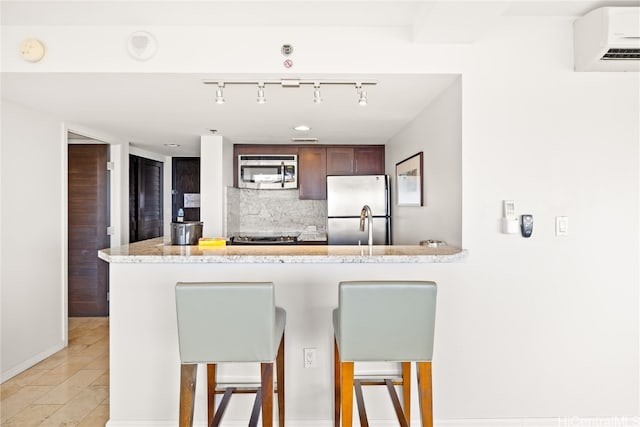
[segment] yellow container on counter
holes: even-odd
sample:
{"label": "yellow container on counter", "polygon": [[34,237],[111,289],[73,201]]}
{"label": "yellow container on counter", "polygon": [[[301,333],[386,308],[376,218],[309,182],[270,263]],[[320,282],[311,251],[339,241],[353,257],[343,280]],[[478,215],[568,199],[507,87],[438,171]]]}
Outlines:
{"label": "yellow container on counter", "polygon": [[226,239],[224,238],[200,238],[198,244],[199,247],[215,247],[226,246]]}

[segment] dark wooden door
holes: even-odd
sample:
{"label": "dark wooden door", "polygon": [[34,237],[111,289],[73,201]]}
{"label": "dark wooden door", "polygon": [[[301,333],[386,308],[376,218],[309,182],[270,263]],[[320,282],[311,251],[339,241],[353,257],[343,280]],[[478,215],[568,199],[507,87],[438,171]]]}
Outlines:
{"label": "dark wooden door", "polygon": [[185,194],[200,194],[200,157],[174,157],[172,160],[172,220],[175,221],[178,213],[178,209],[183,208],[184,212],[184,220],[189,221],[200,221],[200,207],[185,207],[184,198]]}
{"label": "dark wooden door", "polygon": [[145,240],[163,235],[163,205],[162,201],[163,163],[134,155],[130,155],[129,174],[130,192],[129,196],[130,214],[130,242]]}
{"label": "dark wooden door", "polygon": [[108,290],[108,264],[97,257],[98,250],[109,247],[109,238],[107,234],[108,218],[108,190],[107,173],[108,145],[103,144],[87,145],[68,145],[68,316],[107,316],[109,312],[107,296]]}

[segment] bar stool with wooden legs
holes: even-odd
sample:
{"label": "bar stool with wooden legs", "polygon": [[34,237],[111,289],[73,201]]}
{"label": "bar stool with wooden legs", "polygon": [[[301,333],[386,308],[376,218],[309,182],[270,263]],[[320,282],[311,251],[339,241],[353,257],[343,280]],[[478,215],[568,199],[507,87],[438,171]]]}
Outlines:
{"label": "bar stool with wooden legs", "polygon": [[[400,426],[408,426],[410,422],[411,363],[415,361],[417,366],[418,390],[422,427],[433,427],[431,365],[433,346],[437,287],[435,282],[421,281],[351,281],[339,283],[339,307],[333,311],[334,339],[335,427],[339,426],[342,412],[342,427],[352,427],[353,400],[354,388],[361,426],[368,426],[362,391],[363,385],[384,385],[388,389]],[[392,361],[401,362],[402,378],[397,380],[385,379],[354,379],[354,365],[355,361]],[[401,406],[394,385],[402,385],[403,402]]]}
{"label": "bar stool with wooden legs", "polygon": [[[235,282],[185,283],[179,282],[175,287],[181,371],[179,427],[193,426],[194,398],[198,363],[207,364],[208,426],[218,426],[233,393],[256,392],[256,397],[248,426],[256,426],[262,410],[262,427],[271,427],[273,422],[273,361],[276,360],[279,427],[284,427],[284,330],[286,319],[285,310],[275,306],[274,284],[269,282]],[[259,362],[261,366],[261,383],[259,387],[237,387],[219,388],[216,379],[216,365],[225,362]],[[215,410],[215,394],[223,394],[218,410]]]}

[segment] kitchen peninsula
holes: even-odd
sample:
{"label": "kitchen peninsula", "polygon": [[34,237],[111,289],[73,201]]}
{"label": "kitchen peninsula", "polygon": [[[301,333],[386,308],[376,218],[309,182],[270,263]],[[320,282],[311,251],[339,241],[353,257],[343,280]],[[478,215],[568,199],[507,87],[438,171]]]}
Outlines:
{"label": "kitchen peninsula", "polygon": [[[369,255],[369,247],[320,245],[304,246],[228,246],[200,248],[196,246],[172,246],[159,238],[100,251],[99,257],[110,263],[110,426],[131,425],[174,425],[178,417],[179,367],[174,289],[177,281],[273,281],[276,287],[276,303],[287,311],[285,359],[287,420],[292,425],[332,425],[332,340],[331,311],[338,304],[337,283],[344,280],[402,279],[407,280],[439,280],[436,265],[463,261],[467,251],[447,246],[432,248],[421,246],[373,246]],[[258,377],[258,367],[239,364],[226,364],[219,368],[224,381],[238,383],[252,382]],[[228,409],[224,419],[235,425],[245,423],[251,410],[252,396],[238,395]],[[203,423],[206,418],[206,400],[204,388],[198,388],[196,402],[196,422]],[[395,420],[395,414],[386,396],[381,395],[379,415],[382,419]],[[317,368],[303,368],[303,348],[316,348]],[[200,369],[198,384],[205,384],[204,369]],[[371,406],[378,399],[375,395],[371,399]],[[393,364],[382,369],[396,369]],[[215,329],[225,325],[209,325]]]}

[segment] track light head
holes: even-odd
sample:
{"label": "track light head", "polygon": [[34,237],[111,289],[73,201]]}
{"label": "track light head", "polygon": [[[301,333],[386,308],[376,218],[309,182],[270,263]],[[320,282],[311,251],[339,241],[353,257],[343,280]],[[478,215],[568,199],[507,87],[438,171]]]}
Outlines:
{"label": "track light head", "polygon": [[223,82],[219,82],[221,83],[218,83],[218,87],[216,91],[216,98],[215,100],[216,104],[224,104],[225,102],[225,100],[223,94],[224,83]]}
{"label": "track light head", "polygon": [[362,90],[362,86],[360,83],[356,83],[356,88],[357,92],[359,95],[358,104],[361,106],[365,106],[368,104],[366,91]]}
{"label": "track light head", "polygon": [[323,102],[323,100],[320,93],[320,83],[314,83],[314,103],[318,104]]}
{"label": "track light head", "polygon": [[266,100],[264,90],[264,83],[258,83],[258,94],[257,103],[260,104],[265,104],[266,102]]}

